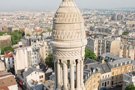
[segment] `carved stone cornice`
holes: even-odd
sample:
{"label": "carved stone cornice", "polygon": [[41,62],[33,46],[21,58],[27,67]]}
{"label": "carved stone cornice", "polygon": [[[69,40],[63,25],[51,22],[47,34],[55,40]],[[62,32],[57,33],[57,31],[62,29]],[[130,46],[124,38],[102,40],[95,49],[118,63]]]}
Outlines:
{"label": "carved stone cornice", "polygon": [[64,57],[71,57],[80,56],[81,55],[81,51],[80,50],[72,51],[56,51],[58,50],[54,51],[53,53],[55,56]]}

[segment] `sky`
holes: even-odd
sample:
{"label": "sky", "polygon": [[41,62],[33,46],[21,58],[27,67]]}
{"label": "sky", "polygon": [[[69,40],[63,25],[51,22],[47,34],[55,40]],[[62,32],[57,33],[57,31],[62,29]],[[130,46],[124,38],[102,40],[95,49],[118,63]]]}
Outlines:
{"label": "sky", "polygon": [[[27,11],[32,10],[56,10],[60,4],[62,0],[0,0],[0,11],[2,10],[7,11],[11,10],[16,11],[16,10],[22,11],[26,10],[25,11],[29,10]],[[88,8],[89,9],[111,9],[122,8],[133,7],[131,8],[135,7],[135,0],[75,0],[76,3],[80,9]]]}

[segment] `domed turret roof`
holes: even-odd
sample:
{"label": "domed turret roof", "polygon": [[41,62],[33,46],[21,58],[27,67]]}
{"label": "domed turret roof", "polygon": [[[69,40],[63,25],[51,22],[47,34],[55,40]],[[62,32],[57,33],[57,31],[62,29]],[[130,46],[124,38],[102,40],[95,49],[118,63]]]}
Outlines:
{"label": "domed turret roof", "polygon": [[79,10],[77,6],[74,1],[75,0],[63,0],[63,1],[59,7],[55,15],[54,22],[55,23],[71,23],[80,22],[84,22],[82,16],[82,15]]}
{"label": "domed turret roof", "polygon": [[72,46],[73,43],[73,46],[77,44],[78,43],[80,45],[85,45],[81,43],[83,43],[84,40],[86,43],[86,38],[84,26],[84,21],[82,15],[74,1],[75,0],[63,0],[58,9],[55,15],[53,23],[53,29],[52,33],[53,39],[53,45],[54,43],[56,47],[60,45],[58,44],[64,45],[68,47],[69,44],[71,48]]}

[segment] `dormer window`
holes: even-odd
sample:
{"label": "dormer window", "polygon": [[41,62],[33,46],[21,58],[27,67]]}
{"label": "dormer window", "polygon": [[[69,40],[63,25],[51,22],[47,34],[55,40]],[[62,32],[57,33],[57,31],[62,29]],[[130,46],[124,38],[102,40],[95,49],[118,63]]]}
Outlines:
{"label": "dormer window", "polygon": [[125,62],[123,62],[123,65],[125,65]]}
{"label": "dormer window", "polygon": [[114,66],[115,67],[117,67],[116,63]]}
{"label": "dormer window", "polygon": [[121,66],[121,64],[120,62],[118,66]]}
{"label": "dormer window", "polygon": [[126,63],[129,64],[129,61]]}

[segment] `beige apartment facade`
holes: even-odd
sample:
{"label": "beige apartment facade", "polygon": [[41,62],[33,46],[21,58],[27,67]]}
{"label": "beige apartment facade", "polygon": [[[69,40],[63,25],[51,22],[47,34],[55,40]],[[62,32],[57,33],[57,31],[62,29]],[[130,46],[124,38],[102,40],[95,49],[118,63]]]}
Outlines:
{"label": "beige apartment facade", "polygon": [[88,90],[99,90],[100,85],[100,81],[101,73],[94,73],[96,74],[93,73],[86,82],[85,85],[85,89]]}
{"label": "beige apartment facade", "polygon": [[11,46],[12,44],[11,40],[11,36],[9,35],[2,35],[4,36],[0,36],[0,47],[3,48],[8,47],[6,46]]}
{"label": "beige apartment facade", "polygon": [[[89,64],[85,64],[84,71],[84,76],[85,86],[86,90],[99,90],[103,88],[107,88],[106,89],[113,87],[116,87],[116,85],[122,85],[123,83],[123,74],[126,73],[131,72],[132,70],[133,61],[131,59],[127,58],[117,58],[119,59],[114,59],[110,61],[107,63],[108,62],[101,63],[94,61],[96,62],[88,61],[90,62]],[[92,69],[93,71],[95,68],[95,72],[94,70],[93,73],[89,71]],[[99,78],[95,77],[97,76],[101,77]],[[101,72],[96,72],[99,70]]]}
{"label": "beige apartment facade", "polygon": [[101,54],[110,52],[111,53],[116,54],[114,55],[119,56],[120,48],[120,42],[121,41],[112,39],[98,38],[92,38],[90,37],[86,40],[88,40],[88,42],[86,46],[86,48],[91,50],[97,55],[95,56],[100,56]]}
{"label": "beige apartment facade", "polygon": [[112,66],[111,73],[112,76],[111,83],[112,86],[117,85],[119,85],[123,83],[123,73],[132,71],[132,60],[127,58],[124,58],[113,62],[109,62],[111,65]]}
{"label": "beige apartment facade", "polygon": [[135,50],[134,46],[126,44],[122,45],[120,47],[120,52],[119,56],[121,57],[125,57],[126,59],[126,57],[131,59],[134,60],[135,60]]}

